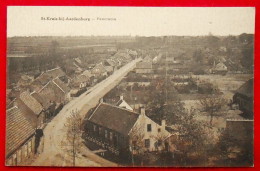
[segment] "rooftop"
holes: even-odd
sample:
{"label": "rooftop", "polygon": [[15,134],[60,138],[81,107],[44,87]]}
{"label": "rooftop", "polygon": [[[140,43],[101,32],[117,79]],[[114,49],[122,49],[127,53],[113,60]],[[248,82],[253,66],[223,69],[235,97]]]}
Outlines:
{"label": "rooftop", "polygon": [[15,106],[10,109],[6,111],[6,156],[10,155],[10,154],[22,145],[30,136],[34,134],[34,129],[32,125],[30,123],[25,117],[22,113],[20,109],[17,107]]}
{"label": "rooftop", "polygon": [[100,103],[96,109],[94,111],[88,120],[94,123],[110,129],[115,131],[123,135],[125,135],[127,136],[132,127],[133,127],[139,116],[140,115],[129,110],[108,104],[104,103]]}

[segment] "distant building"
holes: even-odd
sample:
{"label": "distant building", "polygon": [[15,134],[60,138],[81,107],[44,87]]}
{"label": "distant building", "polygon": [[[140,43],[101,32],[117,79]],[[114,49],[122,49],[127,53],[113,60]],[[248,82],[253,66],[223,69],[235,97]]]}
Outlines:
{"label": "distant building", "polygon": [[91,70],[91,74],[96,78],[102,76],[107,76],[107,71],[103,64],[101,63],[99,64],[98,64]]}
{"label": "distant building", "polygon": [[242,115],[249,118],[253,118],[253,108],[254,101],[253,103],[254,98],[253,83],[254,83],[253,78],[251,78],[245,83],[237,90],[236,91],[233,97],[233,103],[235,103],[239,105],[239,109],[245,114]]}
{"label": "distant building", "polygon": [[152,72],[152,62],[138,62],[136,65],[136,73],[141,74],[151,74]]}
{"label": "distant building", "polygon": [[70,92],[69,88],[59,79],[57,78],[50,81],[46,84],[38,91],[36,92],[38,93],[44,98],[47,100],[55,102],[59,106],[60,104],[63,105],[67,103],[70,99]]}
{"label": "distant building", "polygon": [[152,61],[154,64],[158,64],[156,63],[160,62],[161,58],[162,58],[162,54],[158,54],[160,55],[155,56]]}
{"label": "distant building", "polygon": [[[134,152],[133,146],[130,145],[136,143],[134,134],[139,134],[143,135],[140,141],[142,145],[143,150],[148,151],[157,151],[160,147],[165,145],[164,140],[171,135],[165,128],[165,121],[160,125],[156,123],[146,116],[144,108],[141,110],[141,114],[133,112],[127,109],[120,107],[114,106],[104,103],[100,103],[96,109],[93,112],[86,120],[85,128],[86,132],[86,139],[106,150],[116,155],[122,155],[130,151]],[[158,137],[164,137],[161,139]]]}
{"label": "distant building", "polygon": [[84,88],[90,85],[91,81],[90,83],[90,78],[87,76],[82,74],[77,76],[73,79],[72,80],[70,84],[72,88],[77,89],[79,90]]}
{"label": "distant building", "polygon": [[131,111],[133,111],[133,109],[123,98],[123,94],[122,96],[121,94],[120,99],[116,104],[116,106],[121,107],[127,109]]}
{"label": "distant building", "polygon": [[154,60],[148,55],[141,61],[146,62],[152,62]]}
{"label": "distant building", "polygon": [[219,63],[212,68],[212,73],[215,74],[224,74],[225,75],[226,74],[228,70],[226,65],[222,62]]}

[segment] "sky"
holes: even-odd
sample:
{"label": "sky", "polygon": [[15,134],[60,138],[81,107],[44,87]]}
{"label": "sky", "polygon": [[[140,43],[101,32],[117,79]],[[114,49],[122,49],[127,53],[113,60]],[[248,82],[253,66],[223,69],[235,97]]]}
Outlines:
{"label": "sky", "polygon": [[[189,36],[195,36],[212,34],[221,36],[228,35],[238,35],[242,33],[254,33],[255,27],[255,8],[253,7],[196,7],[141,7],[68,7],[18,6],[8,6],[7,13],[7,37],[20,36],[89,36],[108,35],[113,36],[117,35],[146,36],[164,36],[168,35]],[[86,20],[66,20],[67,16],[69,18],[83,18]],[[53,18],[62,19],[60,20],[48,20],[48,17]]]}

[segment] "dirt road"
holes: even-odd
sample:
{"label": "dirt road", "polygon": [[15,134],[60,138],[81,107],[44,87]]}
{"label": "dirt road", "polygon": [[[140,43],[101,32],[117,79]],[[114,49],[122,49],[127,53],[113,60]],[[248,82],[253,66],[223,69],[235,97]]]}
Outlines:
{"label": "dirt road", "polygon": [[[100,98],[101,98],[109,91],[118,84],[125,75],[135,67],[136,62],[140,61],[142,59],[136,59],[116,71],[110,76],[90,89],[79,97],[74,99],[64,106],[58,115],[45,127],[44,132],[44,150],[36,159],[32,164],[34,166],[72,166],[72,158],[67,154],[64,146],[60,146],[62,141],[66,141],[65,137],[67,129],[64,126],[66,119],[70,114],[71,110],[79,110],[82,117],[84,117],[89,110],[98,104]],[[116,164],[106,160],[94,154],[88,149],[83,149],[81,155],[76,160],[76,166],[87,166],[91,167],[96,166],[115,166]],[[85,157],[81,156],[84,154]]]}

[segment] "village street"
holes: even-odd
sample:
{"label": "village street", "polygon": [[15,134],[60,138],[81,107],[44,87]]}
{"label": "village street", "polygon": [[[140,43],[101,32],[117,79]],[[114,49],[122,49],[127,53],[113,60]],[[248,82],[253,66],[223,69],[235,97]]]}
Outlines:
{"label": "village street", "polygon": [[[138,62],[142,59],[136,59],[116,71],[110,76],[101,82],[97,84],[79,97],[72,100],[67,104],[63,108],[51,122],[45,127],[44,132],[44,148],[42,153],[38,155],[38,156],[32,164],[34,166],[72,166],[72,157],[63,149],[70,148],[61,144],[62,141],[66,141],[66,129],[64,126],[66,119],[70,114],[71,110],[79,110],[82,117],[83,118],[90,109],[96,106],[101,98],[109,91],[118,84],[125,75],[135,67],[136,62]],[[106,160],[94,154],[89,150],[85,146],[81,151],[80,155],[76,160],[76,166],[115,166],[116,164]]]}

